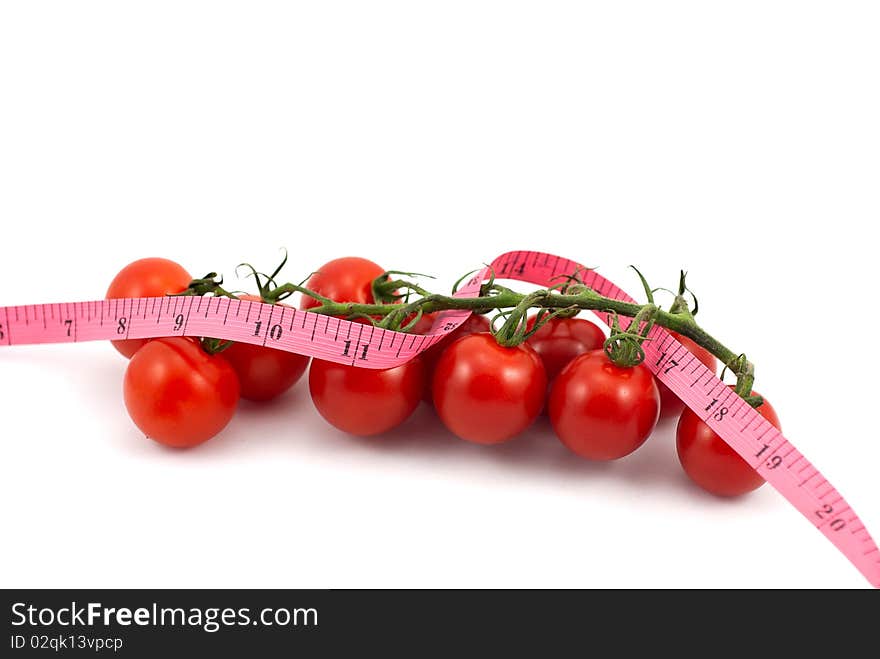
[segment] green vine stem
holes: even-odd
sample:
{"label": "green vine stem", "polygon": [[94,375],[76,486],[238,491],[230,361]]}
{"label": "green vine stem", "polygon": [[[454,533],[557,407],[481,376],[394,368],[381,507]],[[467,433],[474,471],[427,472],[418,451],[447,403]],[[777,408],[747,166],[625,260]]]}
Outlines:
{"label": "green vine stem", "polygon": [[[652,304],[642,305],[604,297],[588,287],[576,285],[570,287],[563,293],[545,290],[524,294],[493,283],[484,285],[478,297],[460,298],[435,294],[427,294],[409,303],[365,304],[332,301],[300,285],[287,283],[275,288],[267,301],[296,292],[311,296],[322,302],[319,306],[309,309],[313,313],[345,317],[370,317],[380,327],[399,328],[402,321],[414,314],[427,314],[445,310],[469,310],[478,314],[500,309],[514,309],[518,316],[524,307],[551,310],[577,309],[611,313],[632,318],[649,316],[651,322],[689,338],[715,355],[738,379],[734,390],[756,408],[763,402],[760,397],[751,395],[755,372],[754,365],[740,353],[734,352],[698,325],[686,304],[678,303],[675,311],[664,311]],[[391,286],[416,288],[402,280],[394,280]],[[502,339],[510,343],[514,335],[508,332]],[[418,287],[417,294],[429,293]]]}
{"label": "green vine stem", "polygon": [[[741,353],[734,352],[698,325],[686,300],[685,272],[681,273],[679,290],[669,311],[662,310],[654,304],[653,293],[642,275],[636,270],[648,296],[648,304],[642,305],[605,297],[581,283],[576,274],[564,285],[524,294],[495,283],[494,276],[480,288],[480,296],[463,298],[434,294],[418,285],[402,279],[392,279],[390,275],[411,275],[400,271],[385,273],[374,281],[372,287],[375,296],[386,303],[365,304],[334,301],[300,284],[288,283],[274,286],[280,265],[260,289],[261,296],[266,303],[276,303],[297,292],[315,299],[322,304],[307,310],[312,313],[350,318],[367,318],[378,327],[403,331],[410,330],[423,315],[446,310],[468,310],[478,314],[501,310],[496,318],[504,318],[504,324],[495,333],[501,345],[513,346],[524,340],[550,318],[588,310],[632,318],[630,326],[622,330],[615,319],[616,332],[609,339],[615,346],[606,341],[606,351],[619,354],[628,365],[639,364],[644,354],[639,345],[654,323],[686,337],[713,353],[736,377],[735,391],[755,408],[764,403],[760,396],[752,394],[755,372],[754,365]],[[213,272],[194,281],[180,295],[216,295],[238,297],[222,288],[222,280]],[[532,308],[539,310],[539,321],[531,331],[526,331],[526,314]],[[412,295],[421,296],[409,302]],[[259,275],[251,268],[259,283]]]}

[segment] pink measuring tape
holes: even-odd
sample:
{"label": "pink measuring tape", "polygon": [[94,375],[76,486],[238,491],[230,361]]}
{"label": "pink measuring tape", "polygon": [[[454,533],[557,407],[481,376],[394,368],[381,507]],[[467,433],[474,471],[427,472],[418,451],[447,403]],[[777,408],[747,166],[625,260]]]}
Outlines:
{"label": "pink measuring tape", "polygon": [[[220,297],[165,297],[118,299],[84,302],[0,307],[0,346],[170,336],[207,336],[260,345],[367,368],[388,368],[407,361],[443,338],[468,318],[470,311],[452,310],[441,312],[428,335],[412,335],[289,308]],[[663,328],[655,326],[644,346],[647,367],[705,421],[843,553],[875,587],[880,588],[880,551],[861,521],[840,494],[784,436],[719,379]],[[550,254],[518,250],[501,255],[457,290],[456,297],[474,297],[493,268],[499,278],[519,280],[542,286],[557,284],[559,276],[583,269],[578,263]],[[591,269],[584,274],[584,283],[606,297],[632,302],[633,298]]]}

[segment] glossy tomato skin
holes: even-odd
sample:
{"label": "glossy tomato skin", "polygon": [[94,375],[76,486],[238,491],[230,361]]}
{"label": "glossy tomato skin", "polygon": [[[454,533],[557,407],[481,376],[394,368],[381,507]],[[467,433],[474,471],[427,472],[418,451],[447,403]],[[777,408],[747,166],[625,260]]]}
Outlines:
{"label": "glossy tomato skin", "polygon": [[[235,343],[222,352],[223,357],[228,361],[237,374],[241,388],[241,397],[249,400],[262,402],[276,398],[288,390],[300,379],[309,363],[307,356],[281,350],[245,343]],[[261,302],[261,297],[253,295],[242,295],[239,299],[255,302]]]}
{"label": "glossy tomato skin", "polygon": [[[360,257],[343,257],[331,261],[323,265],[310,277],[305,286],[310,289],[335,301],[342,302],[351,302],[363,304],[371,304],[375,302],[371,289],[373,280],[384,273],[384,269],[376,263]],[[300,309],[307,309],[320,306],[320,301],[310,297],[303,295],[300,301]]]}
{"label": "glossy tomato skin", "polygon": [[[445,349],[458,338],[472,334],[489,332],[490,322],[486,316],[475,314],[471,314],[460,326],[451,332],[438,343],[424,351],[421,356],[425,364],[426,372],[426,385],[424,391],[423,400],[429,404],[433,404],[432,393],[433,374],[437,363]],[[424,318],[420,320],[413,332],[417,334],[426,334],[430,329],[436,314],[430,314],[430,325]]]}
{"label": "glossy tomato skin", "polygon": [[581,355],[567,365],[557,377],[552,386],[549,404],[549,414],[555,433],[565,446],[578,455],[593,460],[613,460],[629,455],[645,442],[655,427],[659,416],[660,400],[654,377],[644,364],[629,369],[615,365],[601,349]]}
{"label": "glossy tomato skin", "polygon": [[417,357],[401,365],[388,369],[370,369],[314,359],[309,370],[309,388],[314,405],[323,418],[336,428],[354,435],[369,436],[385,432],[401,424],[409,417],[419,404],[424,386],[424,367],[421,358]]}
{"label": "glossy tomato skin", "polygon": [[433,374],[432,388],[434,405],[444,425],[461,439],[482,444],[494,444],[507,441],[526,429],[537,417],[544,403],[547,381],[543,364],[535,351],[525,343],[512,348],[501,347],[490,333],[475,333],[458,338],[443,351]]}
{"label": "glossy tomato skin", "polygon": [[[679,460],[685,472],[692,481],[706,491],[719,496],[730,497],[742,495],[754,490],[764,484],[764,479],[731,447],[690,409],[686,408],[679,421],[676,434],[677,449]],[[778,429],[782,429],[777,413],[767,400],[756,410]]]}
{"label": "glossy tomato skin", "polygon": [[233,369],[221,355],[208,355],[196,341],[183,337],[153,339],[141,348],[132,358],[127,367],[123,385],[125,405],[132,420],[147,437],[165,445],[178,448],[195,446],[217,435],[231,420],[239,399],[239,382]]}
{"label": "glossy tomato skin", "polygon": [[[527,339],[527,343],[536,351],[541,358],[547,372],[548,379],[551,383],[567,364],[581,354],[602,348],[606,337],[602,330],[595,324],[587,320],[579,318],[555,318],[546,322],[537,332]],[[528,320],[527,327],[529,331],[533,328],[537,317],[533,316]]]}
{"label": "glossy tomato skin", "polygon": [[[139,297],[157,297],[181,292],[187,288],[192,278],[188,272],[176,262],[162,258],[144,258],[131,263],[121,270],[113,279],[105,296],[108,299]],[[152,339],[130,339],[111,342],[118,352],[129,359],[146,343]]]}
{"label": "glossy tomato skin", "polygon": [[[660,393],[661,401],[661,418],[677,417],[685,409],[685,405],[683,401],[665,385],[657,379],[657,385]],[[695,342],[691,339],[674,332],[669,332],[704,365],[715,373],[717,368],[717,361],[715,357],[712,353]],[[681,363],[681,359],[677,360]]]}
{"label": "glossy tomato skin", "polygon": [[[423,335],[428,333],[440,312],[433,312],[431,313],[423,314],[407,332],[418,335]],[[414,315],[408,318],[401,326],[404,326],[414,318]]]}

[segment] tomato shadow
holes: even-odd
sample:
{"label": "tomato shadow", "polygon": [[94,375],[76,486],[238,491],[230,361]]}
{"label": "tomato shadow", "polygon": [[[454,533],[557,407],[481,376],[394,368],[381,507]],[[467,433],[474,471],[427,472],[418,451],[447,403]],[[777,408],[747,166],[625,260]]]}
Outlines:
{"label": "tomato shadow", "polygon": [[547,418],[539,419],[523,437],[500,447],[495,458],[512,468],[528,472],[535,472],[552,479],[563,479],[570,483],[588,478],[605,480],[632,481],[640,487],[686,489],[687,483],[678,477],[682,475],[674,453],[674,446],[664,428],[659,427],[642,447],[630,455],[618,460],[608,461],[596,461],[585,459],[573,453],[558,441]]}
{"label": "tomato shadow", "polygon": [[266,401],[255,401],[244,399],[240,400],[236,414],[248,419],[249,424],[262,418],[275,422],[282,418],[305,409],[307,404],[311,405],[307,387],[299,386],[302,384],[297,382],[291,389],[274,399]]}
{"label": "tomato shadow", "polygon": [[199,450],[207,452],[215,447],[218,452],[224,452],[232,446],[238,451],[244,444],[251,450],[262,452],[286,446],[300,437],[306,437],[308,433],[299,431],[302,427],[302,418],[313,410],[307,384],[303,378],[287,391],[273,400],[265,401],[240,400],[234,417],[227,428],[217,438],[205,443]]}
{"label": "tomato shadow", "polygon": [[462,465],[481,473],[491,471],[501,478],[516,477],[568,487],[591,481],[628,481],[628,488],[634,483],[642,489],[664,489],[693,496],[694,491],[701,492],[683,474],[675,453],[674,423],[661,422],[646,443],[630,456],[617,461],[590,461],[575,455],[557,440],[547,416],[540,416],[534,424],[517,438],[501,444],[488,446],[478,445],[459,439],[444,427],[431,406],[423,404],[406,423],[380,437],[363,438],[340,435],[345,441],[354,443],[359,449],[383,453],[402,460],[418,459],[441,468]]}
{"label": "tomato shadow", "polygon": [[725,504],[729,500],[708,495],[688,480],[678,462],[675,447],[675,419],[662,420],[646,443],[631,455],[617,461],[590,461],[575,455],[557,440],[547,416],[540,416],[531,427],[515,439],[498,445],[484,446],[461,440],[443,426],[431,405],[422,403],[405,423],[378,436],[358,437],[339,431],[325,422],[311,404],[307,382],[301,381],[288,392],[274,401],[264,402],[241,401],[235,418],[219,437],[185,453],[195,456],[237,456],[241,450],[274,453],[280,451],[291,458],[306,453],[327,460],[349,459],[368,453],[418,469],[425,466],[463,478],[517,479],[561,489],[583,491],[598,483],[654,492],[662,490],[694,500],[695,496],[716,504]]}
{"label": "tomato shadow", "polygon": [[422,402],[406,422],[397,427],[378,436],[361,437],[339,433],[343,437],[359,446],[374,451],[401,455],[426,454],[430,457],[436,458],[442,455],[451,455],[469,447],[460,445],[467,444],[456,437],[443,426],[431,405]]}

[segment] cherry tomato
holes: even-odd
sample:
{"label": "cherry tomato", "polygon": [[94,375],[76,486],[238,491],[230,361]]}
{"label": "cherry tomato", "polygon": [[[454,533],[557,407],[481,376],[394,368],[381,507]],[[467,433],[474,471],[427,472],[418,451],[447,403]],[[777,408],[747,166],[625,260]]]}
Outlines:
{"label": "cherry tomato", "polygon": [[[187,288],[192,278],[184,268],[175,262],[162,258],[145,258],[130,263],[115,276],[108,289],[105,298],[110,299],[140,297],[155,297],[182,292]],[[110,342],[124,357],[130,358],[146,343],[152,339],[129,339]]]}
{"label": "cherry tomato", "polygon": [[[432,403],[432,390],[433,374],[437,363],[445,349],[458,338],[472,334],[489,332],[490,322],[486,316],[475,314],[471,314],[463,323],[438,343],[424,351],[421,356],[425,364],[426,372],[426,383],[423,400],[428,403]],[[414,329],[412,333],[421,334],[427,333],[430,329],[436,314],[428,314],[421,319]],[[431,316],[430,322],[425,321],[426,316]]]}
{"label": "cherry tomato", "polygon": [[[686,407],[679,421],[676,434],[678,458],[685,472],[693,482],[712,494],[729,497],[745,494],[760,487],[765,481],[742,457],[691,410]],[[773,407],[766,400],[756,410],[777,428],[781,429],[780,421]]]}
{"label": "cherry tomato", "polygon": [[[546,370],[548,379],[551,383],[567,364],[580,354],[602,348],[606,338],[602,330],[596,325],[588,320],[577,318],[553,318],[545,323],[537,332],[527,339],[527,343],[536,351],[541,358]],[[531,331],[538,316],[533,316],[528,320],[527,329]]]}
{"label": "cherry tomato", "polygon": [[433,401],[443,423],[460,438],[480,444],[494,444],[509,440],[527,428],[539,414],[544,402],[547,380],[543,364],[535,351],[525,344],[510,348],[500,346],[490,333],[475,333],[457,339],[444,350],[435,368],[432,385]]}
{"label": "cherry tomato", "polygon": [[[305,286],[310,289],[335,301],[368,304],[374,303],[371,287],[373,280],[385,272],[383,268],[375,263],[366,259],[358,257],[343,257],[331,261],[322,266],[309,279]],[[308,309],[321,305],[319,300],[303,295],[300,301],[300,309]]]}
{"label": "cherry tomato", "polygon": [[164,445],[181,448],[194,446],[207,440],[219,433],[232,418],[239,398],[239,382],[233,369],[221,355],[208,355],[197,342],[185,337],[157,338],[146,344],[130,359],[124,378],[124,399],[129,415],[137,427],[148,437]]}
{"label": "cherry tomato", "polygon": [[[408,330],[411,334],[422,335],[427,334],[430,330],[439,313],[440,312],[433,312],[431,313],[423,314],[415,323],[413,327]],[[410,316],[402,325],[408,324],[414,316]]]}
{"label": "cherry tomato", "polygon": [[660,401],[654,377],[644,364],[629,369],[615,365],[601,349],[581,355],[567,365],[557,377],[552,386],[549,404],[549,415],[556,434],[565,446],[580,456],[594,460],[611,460],[623,457],[633,452],[645,442],[655,427],[659,416]]}
{"label": "cherry tomato", "polygon": [[[236,343],[222,351],[222,356],[228,361],[237,374],[241,387],[241,397],[252,401],[268,401],[284,393],[300,379],[309,363],[309,357],[295,353],[244,343]],[[241,295],[239,299],[261,303],[261,297],[252,295]]]}
{"label": "cherry tomato", "polygon": [[[679,415],[684,410],[685,406],[684,402],[663,383],[657,380],[657,383],[661,399],[661,417],[666,418]],[[717,363],[715,356],[708,350],[704,348],[689,338],[681,335],[675,332],[669,332],[680,342],[703,364],[714,372],[716,371]]]}
{"label": "cherry tomato", "polygon": [[309,388],[314,405],[325,420],[338,429],[355,435],[366,436],[375,435],[389,430],[403,423],[412,413],[419,404],[424,386],[424,366],[419,356],[401,365],[388,369],[372,369],[352,366],[317,359],[313,360],[309,372]]}

